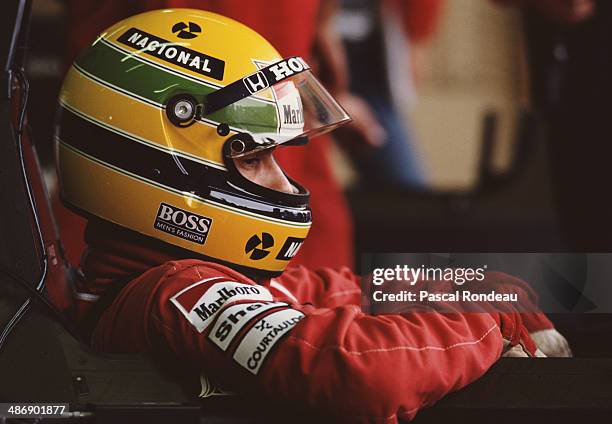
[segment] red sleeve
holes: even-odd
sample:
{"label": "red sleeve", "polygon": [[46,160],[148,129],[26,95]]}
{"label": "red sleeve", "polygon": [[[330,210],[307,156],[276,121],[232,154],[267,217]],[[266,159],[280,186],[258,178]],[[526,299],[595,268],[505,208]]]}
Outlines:
{"label": "red sleeve", "polygon": [[[284,295],[293,296],[296,302],[303,303],[309,303],[318,307],[331,307],[348,304],[361,305],[361,293],[360,278],[354,274],[347,267],[336,270],[329,268],[322,268],[315,271],[311,271],[302,266],[287,269],[282,276],[272,280],[270,288],[278,290],[277,295]],[[527,330],[531,332],[554,328],[552,323],[545,314],[540,311],[538,304],[538,296],[530,285],[519,278],[500,272],[487,272],[485,282],[481,283],[480,290],[486,291],[494,289],[499,293],[517,293],[520,300],[513,308],[513,312],[520,313],[521,319]]]}
{"label": "red sleeve", "polygon": [[350,304],[359,306],[361,293],[359,278],[346,267],[336,270],[329,268],[322,268],[316,271],[310,271],[304,266],[288,268],[280,277],[271,280],[269,284],[270,288],[278,290],[280,295],[285,294],[290,302],[292,295],[296,303],[303,304],[310,304],[317,307],[332,307]]}
{"label": "red sleeve", "polygon": [[520,314],[522,322],[529,333],[554,328],[553,324],[544,313],[540,311],[538,304],[539,299],[536,293],[530,285],[519,278],[500,272],[487,272],[488,286],[495,288],[498,293],[518,293],[520,301],[516,308]]}
{"label": "red sleeve", "polygon": [[[299,403],[310,409],[355,421],[390,423],[413,418],[419,409],[432,404],[449,392],[460,388],[480,377],[500,356],[502,349],[502,337],[495,318],[488,314],[460,314],[412,313],[403,315],[377,316],[364,315],[356,304],[329,308],[283,303],[267,289],[230,270],[217,266],[191,266],[162,279],[150,302],[149,344],[162,343],[178,358],[198,365],[215,381],[235,387],[255,387],[273,398]],[[331,287],[343,285],[341,276],[335,274],[336,282],[328,280],[329,271],[310,276],[310,282]],[[308,296],[318,297],[323,290],[315,289]]]}
{"label": "red sleeve", "polygon": [[[355,303],[356,297],[345,303],[327,299],[337,293],[356,290],[356,277],[346,271],[323,270],[313,273],[299,267],[278,281],[294,292],[289,295],[269,285],[259,285],[238,273],[221,265],[194,260],[184,260],[169,263],[150,270],[126,286],[102,318],[94,333],[94,347],[103,351],[161,353],[197,372],[202,372],[219,386],[232,390],[265,392],[270,398],[300,404],[312,410],[356,422],[394,423],[401,419],[412,419],[420,409],[477,379],[500,357],[505,339],[517,344],[526,337],[519,313],[455,313],[417,312],[379,316],[365,315]],[[298,297],[314,304],[308,305],[292,299]]]}

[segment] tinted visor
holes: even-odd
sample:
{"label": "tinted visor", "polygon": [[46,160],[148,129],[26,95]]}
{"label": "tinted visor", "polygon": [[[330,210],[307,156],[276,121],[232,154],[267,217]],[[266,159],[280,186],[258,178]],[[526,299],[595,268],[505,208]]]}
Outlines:
{"label": "tinted visor", "polygon": [[310,137],[322,134],[350,121],[350,117],[313,75],[308,66],[301,58],[293,57],[268,66],[255,73],[235,82],[208,95],[205,100],[204,117],[227,125],[234,133],[229,139],[230,149],[225,149],[226,154],[233,158],[241,157],[287,143],[303,143]]}

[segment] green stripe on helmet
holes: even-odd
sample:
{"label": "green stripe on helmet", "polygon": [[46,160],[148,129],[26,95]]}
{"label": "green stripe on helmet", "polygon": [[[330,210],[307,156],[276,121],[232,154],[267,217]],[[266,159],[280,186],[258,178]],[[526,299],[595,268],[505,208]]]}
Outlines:
{"label": "green stripe on helmet", "polygon": [[[160,64],[155,66],[140,58],[134,53],[123,53],[110,46],[104,41],[99,41],[77,59],[76,65],[86,72],[129,93],[145,98],[157,104],[163,105],[174,95],[180,93],[189,93],[199,100],[203,100],[204,96],[217,89],[204,83],[199,83],[186,76],[180,76],[181,72],[173,69],[169,69]],[[246,98],[225,108],[207,116],[206,119],[220,123],[226,123],[231,126],[255,133],[278,132],[278,117],[276,105],[252,98]]]}

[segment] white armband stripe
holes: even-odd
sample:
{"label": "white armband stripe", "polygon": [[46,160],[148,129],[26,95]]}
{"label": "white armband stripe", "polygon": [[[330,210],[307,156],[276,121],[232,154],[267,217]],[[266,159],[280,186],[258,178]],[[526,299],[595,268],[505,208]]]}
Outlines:
{"label": "white armband stripe", "polygon": [[290,331],[305,316],[302,312],[289,308],[280,311],[272,313],[258,320],[250,330],[245,335],[236,349],[233,357],[235,361],[253,374],[257,374],[271,350],[284,334]]}
{"label": "white armband stripe", "polygon": [[201,334],[214,320],[224,304],[241,300],[264,301],[271,301],[274,299],[268,289],[262,286],[246,284],[230,281],[218,282],[211,285],[203,284],[210,280],[202,280],[202,281],[192,285],[174,295],[170,300],[185,317],[196,329]]}
{"label": "white armband stripe", "polygon": [[281,302],[264,303],[261,302],[243,303],[225,306],[220,314],[208,336],[211,341],[225,352],[238,333],[247,326],[253,318],[274,308],[283,307],[288,307],[287,303]]}

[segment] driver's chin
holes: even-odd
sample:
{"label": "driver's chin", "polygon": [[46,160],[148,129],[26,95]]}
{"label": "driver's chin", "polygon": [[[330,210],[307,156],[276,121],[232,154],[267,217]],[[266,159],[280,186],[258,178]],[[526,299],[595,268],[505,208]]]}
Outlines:
{"label": "driver's chin", "polygon": [[299,194],[299,189],[292,184],[290,184],[291,186],[291,190],[293,190],[289,193],[294,194]]}

